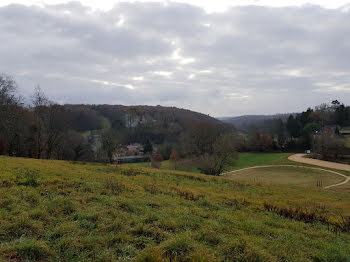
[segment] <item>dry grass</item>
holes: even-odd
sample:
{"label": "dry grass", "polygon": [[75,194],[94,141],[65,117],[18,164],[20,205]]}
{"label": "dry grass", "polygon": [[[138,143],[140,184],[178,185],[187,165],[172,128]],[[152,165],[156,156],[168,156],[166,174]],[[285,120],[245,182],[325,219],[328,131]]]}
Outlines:
{"label": "dry grass", "polygon": [[[283,185],[265,185],[250,183],[239,183],[225,179],[190,173],[139,168],[117,167],[109,165],[92,164],[0,157],[0,260],[11,261],[277,261],[349,261],[350,253],[349,247],[350,235],[347,231],[335,232],[319,219],[304,221],[312,213],[335,225],[343,223],[346,216],[350,216],[350,194],[327,191],[317,188],[290,187]],[[272,210],[267,208],[266,204],[273,206]]]}

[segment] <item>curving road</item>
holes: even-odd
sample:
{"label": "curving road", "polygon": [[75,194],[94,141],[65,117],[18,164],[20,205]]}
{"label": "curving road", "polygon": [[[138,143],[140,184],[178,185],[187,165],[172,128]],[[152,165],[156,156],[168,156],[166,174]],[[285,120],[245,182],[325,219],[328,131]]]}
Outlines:
{"label": "curving road", "polygon": [[[350,171],[350,166],[345,164],[342,164],[331,162],[308,158],[304,158],[305,154],[295,154],[288,157],[289,160],[296,162],[324,167],[341,170]],[[346,184],[350,181],[350,177],[335,171],[316,167],[299,166],[293,165],[266,165],[262,166],[257,166],[240,169],[232,171],[223,174],[221,175],[226,175],[230,173],[233,173],[242,171],[250,169],[260,168],[275,167],[283,167],[308,168],[316,170],[320,170],[329,172],[345,178],[343,182],[331,185],[324,187],[324,189],[328,189],[334,187]]]}
{"label": "curving road", "polygon": [[[288,157],[288,159],[292,161],[307,164],[314,165],[335,169],[346,171],[350,171],[350,165],[337,163],[315,159],[304,157],[307,155],[305,154],[295,154]],[[323,188],[325,188],[326,189],[346,184],[350,181],[350,177],[340,173],[333,171],[328,170],[328,171],[344,177],[345,179],[343,182],[332,185]]]}
{"label": "curving road", "polygon": [[350,171],[350,165],[337,163],[333,162],[326,161],[315,159],[304,157],[307,155],[305,154],[295,154],[288,157],[288,159],[292,161],[306,164],[315,165],[319,166],[324,167],[341,170],[346,171]]}

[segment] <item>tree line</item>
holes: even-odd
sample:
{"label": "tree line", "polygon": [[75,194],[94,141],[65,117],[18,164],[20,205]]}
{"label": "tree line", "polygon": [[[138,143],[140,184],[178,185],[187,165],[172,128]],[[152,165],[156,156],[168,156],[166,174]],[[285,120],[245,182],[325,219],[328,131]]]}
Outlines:
{"label": "tree line", "polygon": [[112,162],[118,146],[133,143],[142,143],[147,154],[158,154],[151,156],[156,167],[161,160],[171,159],[179,165],[192,165],[204,173],[217,175],[223,172],[228,166],[233,165],[237,155],[236,151],[253,151],[257,152],[278,151],[303,151],[307,149],[311,149],[324,159],[337,157],[343,155],[346,148],[346,140],[338,134],[341,127],[350,126],[350,108],[336,100],[329,104],[324,104],[297,114],[292,114],[286,119],[271,119],[252,124],[244,131],[236,130],[232,125],[224,123],[207,115],[173,107],[149,106],[95,105],[60,105],[50,100],[38,86],[27,102],[18,94],[17,85],[12,77],[5,75],[0,75],[0,154],[12,156],[80,161]]}
{"label": "tree line", "polygon": [[162,159],[169,159],[171,154],[175,150],[179,157],[194,160],[204,173],[219,174],[227,163],[235,153],[234,137],[232,127],[206,115],[183,109],[165,107],[105,105],[60,105],[50,100],[40,87],[36,87],[30,98],[26,100],[18,94],[17,85],[12,77],[5,75],[0,75],[0,154],[4,155],[45,159],[60,159],[78,161],[96,161],[113,163],[113,157],[119,145],[126,145],[130,143],[143,143],[146,153],[152,154],[153,148]]}
{"label": "tree line", "polygon": [[11,77],[4,75],[0,75],[0,154],[12,156],[54,159],[85,160],[91,160],[93,157],[91,148],[79,132],[79,128],[76,121],[81,115],[75,114],[63,106],[53,102],[48,99],[39,87],[35,88],[34,92],[30,99],[29,105],[25,106],[23,98],[17,94],[17,86],[15,81]]}
{"label": "tree line", "polygon": [[345,155],[349,153],[346,145],[348,142],[345,136],[340,135],[341,129],[350,126],[350,107],[345,105],[337,100],[333,100],[330,104],[325,103],[296,114],[290,114],[288,118],[284,119],[277,118],[258,122],[250,125],[242,132],[238,134],[238,151],[256,151],[260,152],[275,151],[284,151],[289,152],[294,151],[301,152],[306,150],[310,150],[317,154],[323,159],[336,158],[341,155]]}

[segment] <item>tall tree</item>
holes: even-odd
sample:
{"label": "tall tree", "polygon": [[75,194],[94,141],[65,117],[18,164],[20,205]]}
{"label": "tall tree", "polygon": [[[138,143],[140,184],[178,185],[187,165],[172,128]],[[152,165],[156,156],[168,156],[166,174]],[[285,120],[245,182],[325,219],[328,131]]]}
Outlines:
{"label": "tall tree", "polygon": [[17,89],[17,85],[13,78],[9,76],[5,75],[0,75],[0,128],[0,140],[1,148],[0,153],[7,153],[12,154],[12,150],[10,144],[13,139],[16,139],[16,134],[14,131],[16,127],[17,122],[21,115],[20,112],[20,103],[21,99],[16,94]]}
{"label": "tall tree", "polygon": [[103,132],[101,136],[102,149],[105,153],[107,156],[109,163],[113,164],[113,157],[119,143],[116,133],[111,129]]}
{"label": "tall tree", "polygon": [[290,115],[287,120],[287,125],[286,123],[287,130],[290,135],[290,136],[295,138],[299,136],[300,134],[299,129],[300,131],[300,128],[297,119],[295,119],[293,115]]}
{"label": "tall tree", "polygon": [[36,158],[40,159],[42,156],[44,151],[45,143],[45,125],[47,110],[47,106],[49,105],[49,101],[40,87],[41,86],[37,86],[34,91],[34,93],[32,97],[32,104],[34,108],[35,119],[36,143]]}
{"label": "tall tree", "polygon": [[343,105],[345,104],[341,104],[337,106],[335,110],[335,122],[337,125],[344,126],[347,124],[348,120],[349,120],[347,111],[345,106]]}
{"label": "tall tree", "polygon": [[279,148],[284,149],[284,146],[285,148],[287,138],[286,129],[285,125],[281,119],[278,119],[277,122],[277,140]]}
{"label": "tall tree", "polygon": [[66,131],[69,125],[68,120],[69,118],[65,111],[64,107],[56,104],[50,104],[46,109],[46,115],[43,121],[45,126],[46,134],[45,146],[46,150],[46,158],[49,159],[51,158],[53,153],[61,146],[65,131]]}
{"label": "tall tree", "polygon": [[153,152],[153,148],[152,144],[148,138],[144,146],[144,153],[147,154],[151,154]]}

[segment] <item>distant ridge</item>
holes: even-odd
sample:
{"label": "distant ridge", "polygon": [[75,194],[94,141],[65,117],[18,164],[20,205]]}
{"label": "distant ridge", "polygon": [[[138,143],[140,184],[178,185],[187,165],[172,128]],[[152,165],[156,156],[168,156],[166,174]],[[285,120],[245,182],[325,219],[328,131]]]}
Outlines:
{"label": "distant ridge", "polygon": [[140,116],[149,116],[154,119],[161,118],[167,118],[171,121],[178,121],[182,122],[189,119],[203,122],[207,122],[215,124],[219,124],[221,121],[216,118],[209,116],[209,115],[193,111],[186,109],[174,107],[169,107],[157,105],[158,106],[138,105],[134,105],[130,106],[122,105],[95,104],[65,104],[64,106],[69,109],[82,109],[87,108],[93,110],[97,112],[101,115],[111,120],[118,116],[132,113],[136,114]]}
{"label": "distant ridge", "polygon": [[281,119],[282,121],[286,121],[290,115],[294,116],[298,113],[282,113],[284,114],[264,115],[245,115],[234,117],[225,117],[217,118],[220,120],[225,123],[233,124],[236,128],[241,129],[254,124],[258,124],[264,121],[268,120]]}

